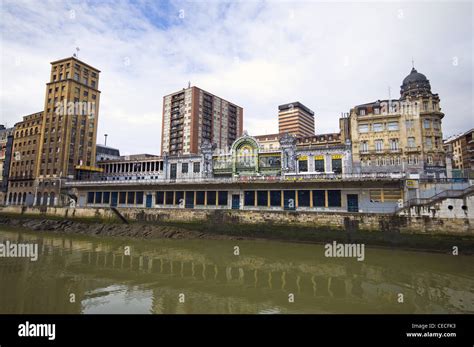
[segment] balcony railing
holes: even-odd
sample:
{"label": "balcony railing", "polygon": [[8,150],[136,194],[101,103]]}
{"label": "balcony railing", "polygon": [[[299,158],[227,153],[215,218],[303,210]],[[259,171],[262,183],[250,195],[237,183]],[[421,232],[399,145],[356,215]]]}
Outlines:
{"label": "balcony railing", "polygon": [[259,182],[263,183],[276,182],[311,182],[334,181],[350,181],[385,180],[398,181],[407,177],[405,174],[385,173],[342,174],[326,173],[316,174],[318,173],[304,174],[285,174],[281,176],[262,175],[250,176],[224,177],[213,177],[209,178],[199,177],[188,178],[168,179],[163,178],[155,179],[125,180],[111,180],[69,181],[64,184],[68,187],[95,186],[116,186],[139,185],[150,185],[176,183],[179,184],[186,184],[205,183],[212,184],[254,182]]}
{"label": "balcony railing", "polygon": [[421,151],[421,146],[407,146],[409,147],[405,147],[405,152],[409,153],[412,152],[417,152]]}

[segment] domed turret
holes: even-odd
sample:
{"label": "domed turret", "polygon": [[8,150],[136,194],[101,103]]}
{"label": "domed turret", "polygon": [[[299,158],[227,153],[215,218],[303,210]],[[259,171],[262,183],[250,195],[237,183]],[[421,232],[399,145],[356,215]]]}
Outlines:
{"label": "domed turret", "polygon": [[409,96],[415,96],[431,94],[431,87],[429,81],[424,74],[420,73],[413,67],[409,75],[405,77],[402,83],[401,89],[400,94],[401,92],[401,98],[403,99]]}

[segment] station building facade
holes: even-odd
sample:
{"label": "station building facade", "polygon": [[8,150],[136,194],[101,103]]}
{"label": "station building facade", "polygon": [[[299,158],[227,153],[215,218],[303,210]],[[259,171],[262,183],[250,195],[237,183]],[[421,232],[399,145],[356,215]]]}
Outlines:
{"label": "station building facade", "polygon": [[403,197],[403,182],[398,175],[377,174],[352,174],[350,144],[341,142],[329,143],[321,138],[301,142],[293,135],[285,134],[280,137],[278,149],[270,149],[261,145],[256,138],[245,134],[234,142],[228,151],[219,150],[207,142],[203,144],[200,155],[160,156],[105,161],[97,163],[102,172],[92,179],[69,181],[65,186],[67,193],[80,207],[161,208],[224,209],[255,210],[276,210],[390,213],[395,211]]}

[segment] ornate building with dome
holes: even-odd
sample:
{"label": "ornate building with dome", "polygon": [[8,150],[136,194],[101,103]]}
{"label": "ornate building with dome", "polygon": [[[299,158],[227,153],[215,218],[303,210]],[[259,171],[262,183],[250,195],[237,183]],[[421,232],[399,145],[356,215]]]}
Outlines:
{"label": "ornate building with dome", "polygon": [[422,178],[432,177],[441,178],[446,177],[446,157],[442,137],[442,120],[445,115],[441,112],[439,95],[432,93],[430,82],[424,74],[420,73],[413,67],[409,75],[404,78],[401,86],[399,99],[379,100],[369,103],[358,105],[352,108],[350,114],[350,132],[352,144],[353,164],[353,172],[368,173],[405,173]]}

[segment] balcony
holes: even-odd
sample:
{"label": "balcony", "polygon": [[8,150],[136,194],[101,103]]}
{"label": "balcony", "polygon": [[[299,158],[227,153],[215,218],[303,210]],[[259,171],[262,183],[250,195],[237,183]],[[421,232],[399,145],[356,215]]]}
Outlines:
{"label": "balcony", "polygon": [[[310,173],[300,173],[296,174],[272,175],[239,176],[233,177],[218,177],[208,178],[198,177],[174,179],[164,179],[164,178],[135,181],[121,180],[99,180],[101,181],[91,180],[76,181],[74,180],[65,182],[65,186],[69,187],[106,186],[128,186],[133,185],[137,186],[167,184],[171,183],[190,184],[200,183],[215,184],[231,183],[252,182],[271,183],[280,182],[288,184],[293,184],[293,182],[308,182],[341,181],[394,181],[398,182],[408,176],[403,173],[373,173],[351,174],[344,174],[324,173],[320,174]],[[230,173],[230,168],[223,168],[214,173]],[[178,154],[177,150],[174,154]]]}
{"label": "balcony", "polygon": [[408,146],[406,147],[405,148],[405,152],[408,153],[420,152],[421,150],[421,146]]}

